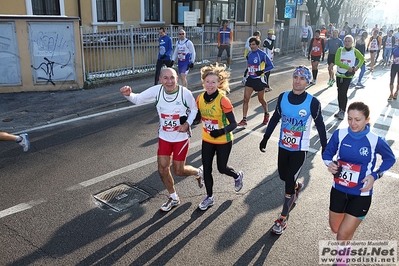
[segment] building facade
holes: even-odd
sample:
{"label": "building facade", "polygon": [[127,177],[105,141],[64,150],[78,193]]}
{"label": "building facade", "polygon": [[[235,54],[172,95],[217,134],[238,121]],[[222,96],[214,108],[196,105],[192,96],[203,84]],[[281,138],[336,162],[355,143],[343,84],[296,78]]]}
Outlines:
{"label": "building facade", "polygon": [[[243,42],[256,30],[260,30],[265,37],[268,28],[274,28],[275,14],[275,0],[115,0],[14,0],[3,6],[0,14],[2,30],[0,36],[13,40],[12,45],[0,47],[0,57],[13,67],[2,66],[0,70],[11,74],[2,76],[14,78],[0,79],[0,92],[38,91],[82,88],[87,75],[88,70],[85,66],[90,55],[90,60],[96,56],[97,50],[88,51],[85,39],[82,35],[87,36],[109,31],[114,31],[118,34],[124,30],[139,29],[166,27],[181,27],[186,26],[185,16],[187,11],[192,14],[190,28],[201,28],[200,34],[207,32],[207,38],[202,37],[202,43],[198,44],[212,46],[215,39],[212,34],[217,31],[223,20],[228,20],[234,31],[234,42],[242,42],[237,47]],[[116,58],[114,51],[117,44],[114,40],[105,49],[110,52],[110,58]],[[136,45],[131,51],[131,57],[138,63],[146,58],[134,57],[134,52],[139,49]],[[127,69],[132,68],[132,62],[127,62],[123,67]],[[63,41],[63,45],[50,43],[55,40]],[[48,42],[46,48],[42,46],[44,40],[43,35]],[[126,54],[121,53],[119,57],[125,60]],[[104,60],[104,53],[99,60]],[[118,60],[118,68],[122,61]],[[95,44],[96,50],[99,44]],[[109,67],[109,63],[103,68]],[[14,47],[13,51],[9,50]]]}

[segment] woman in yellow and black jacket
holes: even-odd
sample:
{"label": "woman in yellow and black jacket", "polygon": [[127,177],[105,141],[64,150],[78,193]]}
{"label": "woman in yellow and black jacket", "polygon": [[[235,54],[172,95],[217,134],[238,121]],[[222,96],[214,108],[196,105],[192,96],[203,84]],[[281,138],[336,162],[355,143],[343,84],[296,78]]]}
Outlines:
{"label": "woman in yellow and black jacket", "polygon": [[240,191],[243,185],[243,172],[237,172],[231,167],[227,165],[233,142],[233,136],[232,131],[238,126],[233,112],[233,107],[230,101],[225,95],[229,90],[229,84],[228,80],[230,73],[225,70],[225,66],[220,66],[217,64],[215,65],[206,66],[201,69],[201,78],[205,91],[198,96],[196,100],[201,116],[202,126],[202,152],[201,150],[203,169],[203,173],[207,196],[199,205],[199,209],[205,210],[214,204],[213,189],[213,180],[212,171],[213,159],[216,153],[217,165],[218,171],[234,178],[234,188],[236,192]]}

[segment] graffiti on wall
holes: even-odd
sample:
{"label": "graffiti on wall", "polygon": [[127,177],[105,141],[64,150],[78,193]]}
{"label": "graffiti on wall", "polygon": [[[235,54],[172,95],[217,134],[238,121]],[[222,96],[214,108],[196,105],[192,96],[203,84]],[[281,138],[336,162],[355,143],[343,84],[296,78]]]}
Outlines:
{"label": "graffiti on wall", "polygon": [[58,82],[73,81],[77,81],[75,70],[75,53],[73,24],[69,22],[46,23],[38,22],[28,22],[29,32],[29,47],[31,58],[33,75],[35,84],[42,83],[46,84],[50,83],[54,85]]}
{"label": "graffiti on wall", "polygon": [[15,31],[15,24],[12,22],[0,22],[0,63],[0,86],[16,86],[22,84],[22,79],[20,65],[20,58],[18,52],[18,48],[16,36]]}

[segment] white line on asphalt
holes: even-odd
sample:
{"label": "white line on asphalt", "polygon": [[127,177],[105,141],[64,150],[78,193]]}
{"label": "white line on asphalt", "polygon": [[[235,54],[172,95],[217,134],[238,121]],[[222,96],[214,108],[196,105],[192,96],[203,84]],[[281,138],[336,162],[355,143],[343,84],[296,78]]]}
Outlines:
{"label": "white line on asphalt", "polygon": [[[52,127],[60,125],[68,124],[69,123],[87,119],[113,113],[125,110],[137,108],[143,106],[149,105],[153,105],[153,103],[144,103],[146,104],[134,105],[120,108],[101,112],[85,116],[74,118],[68,120],[52,123],[45,125],[32,128],[28,130],[24,130],[23,132],[16,132],[12,134],[19,134],[25,132],[30,132],[38,130]],[[193,94],[201,92],[203,92],[202,88],[201,90],[194,91],[192,92]]]}
{"label": "white line on asphalt", "polygon": [[[70,187],[66,189],[69,191],[75,190],[79,189],[93,185],[97,183],[101,182],[118,175],[128,172],[157,161],[157,156],[154,156],[149,158],[130,165],[105,174],[85,181]],[[201,145],[202,141],[200,140],[190,144],[190,148],[193,148],[198,146]]]}
{"label": "white line on asphalt", "polygon": [[33,201],[35,200],[33,200],[26,203],[22,203],[4,210],[2,211],[0,211],[0,218],[2,218],[10,215],[13,214],[30,209],[31,208],[44,202],[46,201],[43,199],[40,200]]}

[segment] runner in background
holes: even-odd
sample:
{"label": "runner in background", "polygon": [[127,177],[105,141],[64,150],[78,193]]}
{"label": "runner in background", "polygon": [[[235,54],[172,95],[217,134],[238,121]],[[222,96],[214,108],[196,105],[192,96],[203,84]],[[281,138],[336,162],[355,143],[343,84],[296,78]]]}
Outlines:
{"label": "runner in background", "polygon": [[[363,56],[365,55],[366,47],[366,40],[368,35],[367,31],[363,31],[361,38],[356,41],[356,43],[355,47]],[[365,87],[361,82],[362,79],[366,70],[365,63],[364,61],[360,68],[361,70],[358,77],[358,81],[356,84],[354,81],[354,77],[352,80],[350,86],[353,87],[363,88]],[[355,64],[356,66],[358,63],[358,59],[356,59]]]}
{"label": "runner in background", "polygon": [[[381,29],[378,33],[378,35],[381,41],[376,54],[375,60],[375,64],[379,63],[378,62],[378,60],[382,47],[382,39],[384,35],[383,29]],[[382,59],[381,61],[383,61]]]}
{"label": "runner in background", "polygon": [[219,30],[218,35],[218,44],[217,42],[218,48],[217,63],[220,63],[222,54],[223,54],[224,49],[226,51],[227,59],[227,65],[226,70],[230,71],[232,69],[230,68],[231,62],[231,45],[233,41],[233,31],[229,26],[228,28],[228,23],[227,19],[222,21],[222,26]]}
{"label": "runner in background", "polygon": [[311,60],[312,67],[312,71],[313,79],[311,83],[314,85],[316,84],[316,81],[318,73],[318,67],[320,60],[324,62],[325,50],[325,44],[324,40],[320,36],[320,31],[318,28],[315,32],[315,37],[310,40],[309,49],[308,60]]}
{"label": "runner in background", "polygon": [[382,39],[383,55],[384,65],[382,66],[390,66],[391,62],[392,52],[392,50],[394,46],[396,41],[394,36],[393,35],[393,30],[390,30],[387,35],[385,35]]}
{"label": "runner in background", "polygon": [[[265,39],[263,43],[263,47],[265,48],[265,51],[271,61],[273,62],[274,56],[274,52],[276,36],[273,34],[275,33],[273,29],[269,29],[267,38]],[[269,71],[265,73],[265,79],[267,83],[266,87],[265,92],[268,92],[272,90],[272,89],[270,86],[270,77],[271,71]]]}
{"label": "runner in background", "polygon": [[307,21],[305,21],[305,26],[302,27],[301,35],[301,39],[302,53],[305,57],[306,55],[307,57],[308,53],[307,49],[309,40],[313,37],[313,32],[311,26],[309,26],[309,22]]}
{"label": "runner in background", "polygon": [[367,46],[367,51],[371,52],[370,53],[370,65],[369,69],[372,71],[374,70],[374,66],[376,61],[376,56],[377,52],[381,46],[382,42],[381,38],[378,35],[379,31],[374,29],[373,34],[369,39]]}
{"label": "runner in background", "polygon": [[269,116],[267,103],[264,98],[265,89],[266,83],[264,76],[266,72],[270,71],[274,66],[272,62],[269,58],[265,52],[260,49],[259,50],[260,40],[258,37],[252,37],[250,40],[250,44],[251,50],[247,56],[247,73],[248,77],[246,80],[244,91],[243,110],[243,119],[237,124],[240,126],[247,126],[247,115],[249,106],[249,102],[252,94],[255,90],[257,92],[258,100],[262,106],[264,111],[264,115],[263,124],[267,124],[269,120]]}
{"label": "runner in background", "polygon": [[[344,47],[340,47],[337,51],[335,57],[335,63],[337,66],[336,76],[337,96],[339,111],[333,116],[343,121],[347,105],[348,97],[347,93],[352,79],[356,72],[361,66],[364,62],[364,57],[359,50],[353,47],[353,38],[351,35],[347,35],[344,40]],[[356,65],[355,62],[359,62]]]}
{"label": "runner in background", "polygon": [[[250,44],[250,39],[253,37],[258,37],[260,39],[261,34],[260,31],[255,31],[253,34],[253,36],[250,36],[247,40],[245,44],[244,55],[244,56],[247,61],[248,57],[247,56],[250,51],[251,51]],[[242,80],[242,84],[245,85],[248,75],[248,68],[246,68],[244,72],[244,76]],[[262,63],[261,68],[264,68],[264,63]]]}
{"label": "runner in background", "polygon": [[174,52],[172,56],[172,64],[177,58],[178,66],[178,71],[181,82],[179,83],[183,86],[187,88],[188,87],[187,80],[187,75],[190,69],[194,67],[194,65],[196,54],[194,46],[192,42],[186,38],[186,32],[182,29],[180,29],[178,35],[179,35],[179,39],[176,43]]}
{"label": "runner in background", "polygon": [[335,29],[335,28],[331,22],[328,26],[326,33],[326,37],[327,39],[331,37],[332,37],[333,33],[333,32]]}
{"label": "runner in background", "polygon": [[159,40],[158,38],[159,51],[156,64],[155,76],[154,81],[154,85],[157,85],[159,81],[159,78],[161,70],[164,65],[167,67],[172,67],[173,63],[172,62],[171,57],[173,50],[172,41],[171,37],[167,35],[167,33],[166,28],[160,26],[159,31]]}
{"label": "runner in background", "polygon": [[[392,53],[393,57],[393,62],[391,66],[390,77],[390,86],[389,84],[390,90],[390,95],[388,99],[388,101],[391,101],[392,99],[396,100],[398,96],[399,88],[399,46],[395,46]],[[396,91],[394,94],[393,92],[395,77],[397,77],[397,80]]]}
{"label": "runner in background", "polygon": [[334,66],[335,64],[335,55],[338,48],[344,46],[342,40],[338,38],[338,34],[339,34],[338,30],[334,30],[332,36],[327,41],[325,50],[328,51],[328,56],[327,60],[329,75],[329,80],[327,84],[328,86],[332,86],[334,84],[335,80]]}
{"label": "runner in background", "polygon": [[395,38],[395,42],[394,46],[399,46],[399,26],[396,30],[396,31],[393,35]]}

